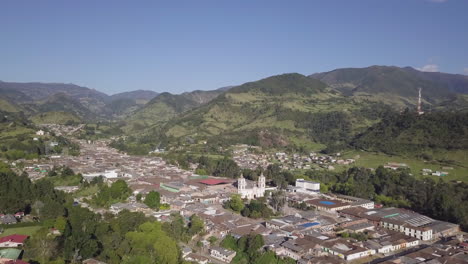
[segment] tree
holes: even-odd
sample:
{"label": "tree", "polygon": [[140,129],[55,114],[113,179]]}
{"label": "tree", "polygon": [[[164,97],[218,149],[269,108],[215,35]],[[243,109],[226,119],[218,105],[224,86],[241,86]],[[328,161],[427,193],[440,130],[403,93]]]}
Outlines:
{"label": "tree", "polygon": [[131,190],[125,181],[119,179],[111,185],[110,190],[110,194],[112,199],[119,199],[123,200],[128,198],[130,196]]}
{"label": "tree", "polygon": [[63,233],[65,229],[67,222],[67,220],[62,216],[58,216],[60,217],[57,217],[55,221],[54,228],[55,228],[61,232]]}
{"label": "tree", "polygon": [[142,194],[140,193],[139,192],[136,196],[136,199],[139,203],[140,202],[142,198]]}
{"label": "tree", "polygon": [[210,236],[208,239],[208,240],[212,246],[217,240],[218,239],[214,236]]}
{"label": "tree", "polygon": [[192,236],[201,232],[204,228],[204,223],[203,221],[198,215],[194,214],[190,217],[190,221],[188,230],[188,234],[191,236]]}
{"label": "tree", "polygon": [[159,192],[154,191],[150,191],[146,196],[144,202],[147,206],[153,209],[159,210],[160,204],[160,196]]}
{"label": "tree", "polygon": [[231,199],[229,202],[229,206],[233,211],[238,212],[242,211],[242,210],[244,207],[245,206],[242,200],[240,195],[238,194],[233,194],[232,196],[231,194]]}
{"label": "tree", "polygon": [[38,261],[41,263],[49,263],[52,258],[58,255],[58,240],[52,236],[48,236],[48,232],[49,232],[47,228],[42,228],[35,233],[31,238],[26,241],[25,248],[25,257],[33,259]]}
{"label": "tree", "polygon": [[277,211],[281,210],[282,208],[286,202],[286,197],[284,193],[285,192],[279,191],[275,191],[277,192],[273,192],[270,199],[270,203],[273,208]]}

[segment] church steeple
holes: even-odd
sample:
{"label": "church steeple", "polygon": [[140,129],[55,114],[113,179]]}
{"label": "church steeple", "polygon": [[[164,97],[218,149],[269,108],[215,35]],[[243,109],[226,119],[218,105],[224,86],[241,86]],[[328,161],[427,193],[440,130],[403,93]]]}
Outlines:
{"label": "church steeple", "polygon": [[246,188],[246,181],[244,177],[243,178],[243,174],[241,174],[240,178],[239,178],[237,183],[238,187],[238,189],[239,191],[247,189]]}
{"label": "church steeple", "polygon": [[266,180],[262,172],[258,179],[258,187],[262,189],[264,189],[266,185]]}

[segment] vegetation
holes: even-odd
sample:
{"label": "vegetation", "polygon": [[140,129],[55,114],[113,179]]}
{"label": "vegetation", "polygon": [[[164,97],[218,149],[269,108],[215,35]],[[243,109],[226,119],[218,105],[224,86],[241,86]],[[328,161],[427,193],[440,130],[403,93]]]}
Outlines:
{"label": "vegetation", "polygon": [[124,180],[118,180],[112,183],[110,187],[104,183],[99,183],[99,192],[95,195],[94,195],[90,201],[91,204],[100,207],[108,207],[114,203],[123,202],[131,195],[131,190],[127,184]]}
{"label": "vegetation", "polygon": [[240,174],[240,169],[237,164],[233,160],[226,157],[222,159],[217,160],[211,159],[205,156],[203,156],[198,159],[199,164],[197,168],[198,172],[202,172],[206,175],[211,175],[221,177],[233,178],[237,178]]}
{"label": "vegetation", "polygon": [[242,208],[241,214],[246,217],[255,218],[253,219],[263,218],[267,219],[274,215],[273,211],[270,209],[266,203],[265,199],[251,199],[248,205],[247,203],[243,209]]}
{"label": "vegetation", "polygon": [[54,185],[55,186],[79,186],[82,182],[83,184],[83,178],[81,174],[76,174],[68,167],[53,167],[51,171],[48,172],[47,179],[51,181]]}
{"label": "vegetation", "polygon": [[380,167],[373,171],[369,169],[355,167],[340,173],[324,173],[311,171],[306,173],[309,178],[327,184],[333,192],[369,199],[373,199],[386,205],[409,208],[420,213],[440,220],[452,222],[460,224],[463,229],[468,230],[468,225],[468,184],[461,182],[447,182],[442,180],[436,181],[431,178],[425,178],[419,179],[410,174],[408,170],[401,169],[396,171]]}
{"label": "vegetation", "polygon": [[[468,113],[444,112],[439,112],[427,113],[421,116],[407,110],[401,114],[396,114],[388,115],[380,122],[370,128],[365,132],[357,137],[353,142],[354,146],[367,150],[383,152],[389,154],[414,153],[420,153],[432,149],[450,150],[455,149],[468,149],[468,118]],[[425,158],[430,160],[430,157]]]}
{"label": "vegetation", "polygon": [[160,196],[159,192],[154,191],[150,191],[146,196],[144,200],[144,204],[153,209],[159,210],[159,209],[161,205],[160,200]]}
{"label": "vegetation", "polygon": [[297,262],[292,259],[288,258],[281,258],[275,255],[274,252],[270,251],[265,252],[263,249],[264,245],[263,237],[260,235],[251,234],[237,239],[230,235],[228,235],[220,242],[220,246],[231,250],[236,251],[236,255],[231,263],[238,264],[246,264],[250,263],[257,264],[292,264]]}
{"label": "vegetation", "polygon": [[204,230],[204,223],[200,217],[194,214],[189,219],[189,221],[185,221],[185,220],[179,213],[175,213],[171,215],[171,222],[165,222],[162,227],[165,232],[172,235],[170,236],[179,242],[183,242],[187,243],[195,236],[203,232]]}

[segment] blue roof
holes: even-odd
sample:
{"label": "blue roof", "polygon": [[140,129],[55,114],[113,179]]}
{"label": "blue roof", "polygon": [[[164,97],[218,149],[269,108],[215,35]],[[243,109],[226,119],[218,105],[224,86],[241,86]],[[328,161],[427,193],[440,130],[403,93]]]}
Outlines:
{"label": "blue roof", "polygon": [[329,201],[320,201],[319,203],[327,205],[333,205],[336,203]]}
{"label": "blue roof", "polygon": [[304,228],[315,226],[321,224],[317,222],[312,222],[310,223],[306,223],[299,226],[304,227],[306,227]]}

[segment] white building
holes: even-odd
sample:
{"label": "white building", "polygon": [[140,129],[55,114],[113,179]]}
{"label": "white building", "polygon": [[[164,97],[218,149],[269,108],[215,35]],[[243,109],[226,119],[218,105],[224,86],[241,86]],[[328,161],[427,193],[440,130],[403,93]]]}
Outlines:
{"label": "white building", "polygon": [[214,258],[215,258],[224,262],[230,263],[235,256],[236,256],[236,252],[231,250],[226,249],[219,247],[214,247],[210,249],[210,255]]}
{"label": "white building", "polygon": [[254,199],[260,197],[264,197],[265,192],[266,182],[265,178],[262,173],[258,178],[258,182],[248,181],[241,175],[241,176],[238,180],[237,184],[238,190],[238,194],[240,194],[242,199],[243,198],[250,199]]}
{"label": "white building", "polygon": [[301,192],[306,193],[315,192],[315,193],[320,191],[320,183],[317,182],[307,181],[303,179],[297,179],[295,184],[296,190],[296,192]]}
{"label": "white building", "polygon": [[36,133],[36,135],[41,136],[45,135],[45,132],[42,130],[38,130]]}

